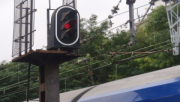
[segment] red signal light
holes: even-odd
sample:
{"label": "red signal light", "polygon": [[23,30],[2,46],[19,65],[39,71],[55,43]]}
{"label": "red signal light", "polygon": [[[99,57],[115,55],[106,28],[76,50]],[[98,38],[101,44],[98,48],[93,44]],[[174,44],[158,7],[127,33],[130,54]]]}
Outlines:
{"label": "red signal light", "polygon": [[68,23],[66,23],[64,26],[65,29],[68,29],[72,26]]}

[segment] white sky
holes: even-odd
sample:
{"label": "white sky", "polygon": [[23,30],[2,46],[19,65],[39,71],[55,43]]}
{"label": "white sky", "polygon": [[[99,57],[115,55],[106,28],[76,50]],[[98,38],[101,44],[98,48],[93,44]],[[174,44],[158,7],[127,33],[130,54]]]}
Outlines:
{"label": "white sky", "polygon": [[[0,62],[3,60],[11,61],[12,59],[12,49],[13,29],[14,9],[14,0],[0,0]],[[98,21],[101,21],[107,18],[110,13],[111,15],[111,10],[113,6],[118,5],[116,4],[120,1],[118,0],[77,0],[77,8],[80,14],[81,18],[88,18],[92,15],[90,14],[94,14],[98,15]],[[46,10],[48,7],[48,1],[50,0],[35,0],[37,12],[35,14],[35,29],[37,30],[35,33],[35,38],[33,50],[42,48],[43,45],[47,46],[47,35],[46,30],[47,32],[46,25]],[[115,23],[112,28],[117,26],[121,24],[126,22],[129,18],[129,14],[127,13],[122,15],[121,15],[114,18],[111,20]],[[118,13],[120,13],[128,10],[128,5],[126,5],[126,0],[122,0],[122,1],[119,7],[120,9]],[[144,5],[149,3],[150,0],[136,0],[136,3],[134,4],[134,8]],[[51,0],[52,2],[52,8],[57,8],[57,7],[62,5],[62,0]],[[144,14],[146,9],[144,9],[149,7],[147,6],[144,7],[139,9],[139,14],[142,15]],[[137,11],[135,11],[135,19],[137,16]]]}

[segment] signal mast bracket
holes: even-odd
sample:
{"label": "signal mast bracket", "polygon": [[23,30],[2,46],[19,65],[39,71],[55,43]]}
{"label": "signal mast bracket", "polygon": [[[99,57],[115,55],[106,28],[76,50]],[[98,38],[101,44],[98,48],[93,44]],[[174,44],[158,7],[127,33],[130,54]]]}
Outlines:
{"label": "signal mast bracket", "polygon": [[[178,3],[168,5],[168,2],[166,2],[166,9],[168,20],[170,30],[171,42],[173,45],[173,55],[179,55],[179,51],[180,35],[180,21],[179,12],[178,14],[179,10],[178,5],[180,5],[180,1],[176,2]],[[172,3],[172,0],[169,0],[170,3]],[[177,9],[174,9],[175,8]]]}

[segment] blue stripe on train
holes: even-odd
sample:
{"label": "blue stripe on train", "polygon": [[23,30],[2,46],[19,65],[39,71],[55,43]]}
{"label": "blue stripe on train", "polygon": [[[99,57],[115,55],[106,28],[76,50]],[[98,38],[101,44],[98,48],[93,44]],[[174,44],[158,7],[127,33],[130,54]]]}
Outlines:
{"label": "blue stripe on train", "polygon": [[112,92],[105,93],[98,95],[88,97],[80,99],[78,102],[180,102],[180,78],[173,78],[175,79],[171,79],[154,83],[144,85],[136,87],[129,88],[127,89],[119,90]]}

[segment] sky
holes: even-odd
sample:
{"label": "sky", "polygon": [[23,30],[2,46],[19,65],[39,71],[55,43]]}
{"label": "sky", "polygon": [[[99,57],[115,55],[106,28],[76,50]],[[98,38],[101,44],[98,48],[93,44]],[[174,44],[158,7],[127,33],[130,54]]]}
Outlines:
{"label": "sky", "polygon": [[[2,60],[10,61],[13,59],[12,56],[12,48],[13,30],[14,10],[14,0],[0,0],[0,62],[4,61]],[[111,11],[112,7],[117,5],[120,0],[77,0],[77,10],[79,11],[80,15],[81,18],[85,18],[88,19],[93,14],[97,15],[98,17],[97,21],[101,21],[107,18],[110,13],[111,15]],[[46,34],[47,29],[46,24],[47,24],[46,19],[46,11],[48,7],[49,3],[49,0],[35,0],[35,4],[37,11],[35,14],[35,27],[36,31],[34,37],[34,43],[33,50],[40,49],[44,46],[48,45],[47,44],[47,32]],[[124,23],[129,19],[129,13],[127,13],[117,16],[112,19],[112,22],[115,23],[112,27],[112,28]],[[120,13],[129,10],[129,6],[126,4],[126,0],[122,0],[122,1],[119,6],[120,10],[117,12]],[[52,10],[62,5],[62,0],[50,0],[52,1],[51,6]],[[134,4],[134,8],[147,4],[151,1],[149,0],[136,0],[136,3]],[[149,5],[143,7],[138,9],[139,14],[140,16],[144,14]],[[135,19],[137,16],[137,10],[135,10]]]}

